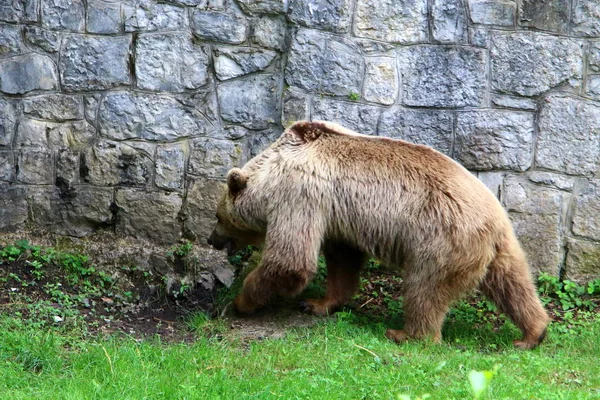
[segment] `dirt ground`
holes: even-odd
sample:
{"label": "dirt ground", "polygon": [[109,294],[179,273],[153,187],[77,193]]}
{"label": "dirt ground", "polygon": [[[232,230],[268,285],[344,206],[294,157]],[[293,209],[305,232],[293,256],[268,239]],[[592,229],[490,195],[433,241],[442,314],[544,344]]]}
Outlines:
{"label": "dirt ground", "polygon": [[[72,321],[85,325],[87,332],[92,335],[124,334],[138,340],[160,337],[162,342],[192,342],[201,334],[229,336],[248,341],[283,337],[290,328],[312,326],[324,318],[304,314],[299,311],[299,299],[293,299],[276,301],[251,317],[242,317],[235,314],[227,300],[233,297],[223,286],[218,290],[207,291],[201,287],[189,288],[179,293],[167,293],[159,276],[149,276],[144,270],[132,268],[121,271],[108,279],[97,271],[87,271],[88,264],[71,260],[77,274],[65,270],[65,260],[48,262],[39,268],[25,252],[14,260],[0,259],[0,312],[16,314],[30,321],[48,325],[65,325]],[[363,274],[361,289],[347,309],[355,315],[366,317],[370,321],[384,321],[395,325],[394,317],[402,313],[401,279],[383,269],[366,268]],[[324,284],[325,276],[318,276],[308,297],[317,297]],[[562,319],[563,313],[556,302],[551,302],[547,307],[555,321]],[[486,307],[481,297],[468,297],[468,301],[474,310]],[[488,322],[500,326],[504,323],[502,319],[484,318]],[[208,331],[198,321],[203,318],[210,318],[212,323],[206,324]],[[220,326],[218,330],[211,330],[216,324]],[[241,280],[238,276],[237,288]],[[494,314],[491,310],[486,315]]]}
{"label": "dirt ground", "polygon": [[268,307],[249,318],[236,315],[232,310],[231,304],[217,302],[217,291],[207,292],[201,288],[191,288],[178,295],[162,292],[159,279],[149,277],[137,270],[129,270],[119,274],[119,278],[103,289],[96,289],[106,285],[97,275],[91,274],[76,282],[66,274],[63,267],[51,263],[43,266],[43,274],[36,275],[36,268],[26,256],[13,261],[3,260],[0,266],[0,312],[15,313],[30,321],[58,325],[76,321],[85,324],[87,332],[92,335],[122,334],[141,340],[159,336],[162,342],[193,342],[197,336],[190,322],[198,314],[207,315],[224,327],[218,334],[232,336],[245,341],[282,337],[288,328],[311,326],[320,318],[300,313],[297,300],[288,300]]}
{"label": "dirt ground", "polygon": [[[198,333],[194,332],[186,322],[186,318],[199,311],[166,302],[161,305],[155,304],[149,307],[145,307],[137,312],[130,314],[123,314],[109,322],[102,324],[96,332],[103,334],[123,333],[138,339],[145,339],[160,336],[162,342],[193,342],[197,337]],[[250,317],[241,317],[232,312],[230,304],[217,316],[219,324],[226,329],[216,332],[209,330],[203,333],[210,335],[228,336],[246,342],[258,340],[282,338],[290,328],[299,327],[309,327],[318,322],[322,318],[305,314],[294,308],[292,302],[267,308],[259,313]]]}

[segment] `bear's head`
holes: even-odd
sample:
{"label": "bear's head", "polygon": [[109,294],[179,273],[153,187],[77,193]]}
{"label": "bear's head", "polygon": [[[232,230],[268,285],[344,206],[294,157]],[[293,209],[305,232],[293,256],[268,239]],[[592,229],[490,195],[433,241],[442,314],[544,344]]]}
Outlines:
{"label": "bear's head", "polygon": [[249,245],[261,246],[264,240],[264,233],[259,232],[256,228],[252,227],[244,212],[243,205],[246,195],[249,177],[242,169],[236,168],[232,168],[227,175],[227,186],[218,202],[216,215],[217,223],[207,242],[218,250],[226,249],[229,256],[233,255],[238,251]]}

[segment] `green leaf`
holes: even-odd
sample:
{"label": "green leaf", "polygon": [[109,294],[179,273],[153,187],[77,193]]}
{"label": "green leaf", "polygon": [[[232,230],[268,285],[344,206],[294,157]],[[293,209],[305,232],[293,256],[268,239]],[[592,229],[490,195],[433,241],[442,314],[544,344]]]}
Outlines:
{"label": "green leaf", "polygon": [[488,381],[484,372],[474,370],[469,373],[468,377],[471,387],[471,388],[477,400],[486,389],[488,385]]}
{"label": "green leaf", "polygon": [[479,399],[482,394],[489,386],[489,384],[493,377],[497,372],[499,366],[495,365],[493,370],[489,371],[477,371],[473,370],[469,373],[468,377],[475,399]]}

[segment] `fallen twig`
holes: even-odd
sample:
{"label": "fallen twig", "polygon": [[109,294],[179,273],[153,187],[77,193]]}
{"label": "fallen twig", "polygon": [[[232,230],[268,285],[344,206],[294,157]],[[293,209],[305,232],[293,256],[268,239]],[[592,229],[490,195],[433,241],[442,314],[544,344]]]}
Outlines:
{"label": "fallen twig", "polygon": [[377,354],[366,348],[359,345],[353,343],[353,345],[369,353],[375,357],[380,358]]}
{"label": "fallen twig", "polygon": [[372,297],[360,306],[359,309],[363,307],[375,299]]}

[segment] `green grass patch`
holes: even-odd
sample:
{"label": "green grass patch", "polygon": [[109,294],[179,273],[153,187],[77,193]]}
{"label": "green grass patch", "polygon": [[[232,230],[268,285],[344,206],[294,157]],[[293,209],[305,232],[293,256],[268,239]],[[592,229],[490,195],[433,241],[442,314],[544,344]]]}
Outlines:
{"label": "green grass patch", "polygon": [[[532,351],[515,350],[511,342],[520,336],[518,330],[484,298],[470,295],[453,307],[444,326],[442,345],[423,341],[397,345],[384,338],[385,329],[402,325],[402,299],[397,292],[402,280],[389,274],[376,262],[370,261],[362,278],[361,289],[349,307],[330,318],[318,318],[311,327],[292,324],[296,311],[289,311],[278,321],[283,333],[260,340],[240,335],[236,324],[261,326],[266,317],[241,320],[229,316],[211,318],[210,314],[198,312],[188,315],[176,329],[187,331],[186,341],[165,341],[161,334],[144,339],[127,335],[90,335],[84,327],[93,313],[82,313],[92,302],[103,303],[102,298],[118,299],[130,297],[108,276],[99,272],[85,256],[40,248],[22,242],[0,248],[0,306],[17,312],[0,312],[0,398],[13,399],[416,399],[600,399],[600,318],[597,312],[600,295],[600,280],[584,286],[544,275],[539,280],[540,295],[554,318],[544,344]],[[220,293],[221,306],[230,301],[240,288],[243,276],[259,261],[259,255],[249,249],[230,261],[246,267],[232,289]],[[303,296],[320,296],[323,292],[327,268],[321,259],[318,274]],[[188,243],[172,249],[171,257],[183,257],[191,251]],[[69,318],[77,320],[78,324],[65,325]],[[65,319],[59,323],[52,319],[56,315]],[[47,313],[35,314],[36,306]],[[104,303],[103,310],[114,305]]]}
{"label": "green grass patch", "polygon": [[[0,391],[6,399],[236,399],[240,398],[289,399],[393,399],[402,394],[415,398],[428,394],[435,399],[473,399],[469,376],[472,371],[498,370],[481,398],[499,399],[591,399],[600,397],[600,346],[600,321],[596,319],[583,323],[577,333],[567,334],[551,329],[547,342],[536,351],[516,351],[509,344],[512,332],[474,334],[473,330],[452,331],[441,346],[419,341],[398,346],[383,338],[384,326],[376,324],[367,326],[355,322],[350,314],[342,314],[313,327],[292,329],[282,339],[247,342],[225,339],[212,339],[201,333],[193,344],[163,344],[159,341],[137,341],[126,337],[105,339],[77,340],[56,332],[31,329],[6,316],[0,317]],[[482,345],[481,339],[494,343],[495,348]]]}

